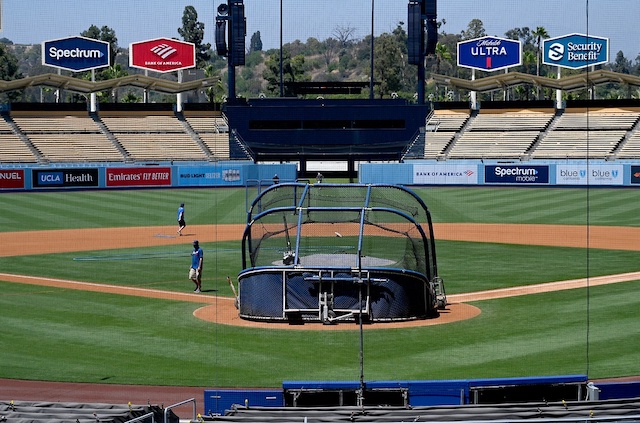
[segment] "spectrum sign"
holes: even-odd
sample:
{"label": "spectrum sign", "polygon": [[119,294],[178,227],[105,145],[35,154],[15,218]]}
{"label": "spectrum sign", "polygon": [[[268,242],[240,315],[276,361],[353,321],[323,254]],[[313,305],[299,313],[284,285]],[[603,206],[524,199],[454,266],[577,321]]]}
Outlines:
{"label": "spectrum sign", "polygon": [[42,42],[42,64],[53,67],[78,72],[110,66],[109,44],[110,43],[78,36],[47,41]]}
{"label": "spectrum sign", "polygon": [[129,48],[130,56],[129,65],[132,67],[164,73],[184,69],[194,68],[196,66],[195,49],[195,44],[167,38],[158,38],[156,39],[131,43]]}
{"label": "spectrum sign", "polygon": [[457,43],[457,48],[458,66],[487,71],[493,71],[521,65],[522,61],[521,49],[521,41],[488,36]]}
{"label": "spectrum sign", "polygon": [[554,38],[543,40],[543,64],[556,66],[573,69],[580,69],[585,67],[608,63],[609,59],[609,40],[605,38],[575,33]]}

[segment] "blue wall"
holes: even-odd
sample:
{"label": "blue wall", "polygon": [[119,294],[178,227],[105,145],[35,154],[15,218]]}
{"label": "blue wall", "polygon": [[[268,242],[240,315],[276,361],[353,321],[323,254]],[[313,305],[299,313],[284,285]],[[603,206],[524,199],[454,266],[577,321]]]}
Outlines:
{"label": "blue wall", "polygon": [[269,184],[276,173],[281,181],[296,181],[298,167],[294,164],[268,164],[258,165],[244,160],[212,163],[183,163],[179,164],[167,163],[140,165],[105,164],[85,165],[73,165],[63,164],[43,166],[0,167],[0,191],[117,188],[205,187],[222,186],[245,186],[249,181]]}
{"label": "blue wall", "polygon": [[457,185],[566,186],[640,186],[640,165],[633,163],[594,161],[532,162],[450,161],[445,162],[431,161],[412,161],[405,163],[392,164],[362,163],[359,167],[359,182],[367,184],[380,183],[406,185]]}

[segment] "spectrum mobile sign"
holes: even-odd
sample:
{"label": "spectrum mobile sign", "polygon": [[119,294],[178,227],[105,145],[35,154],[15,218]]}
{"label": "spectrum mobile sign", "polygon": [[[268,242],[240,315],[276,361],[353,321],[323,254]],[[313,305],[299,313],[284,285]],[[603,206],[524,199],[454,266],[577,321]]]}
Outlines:
{"label": "spectrum mobile sign", "polygon": [[549,166],[544,166],[500,165],[485,166],[485,182],[488,183],[511,184],[549,184]]}
{"label": "spectrum mobile sign", "polygon": [[195,44],[167,38],[159,38],[150,40],[130,43],[130,66],[132,67],[164,73],[184,69],[194,68],[196,64],[195,53]]}
{"label": "spectrum mobile sign", "polygon": [[521,50],[521,41],[488,36],[457,43],[457,48],[458,66],[487,71],[494,71],[520,65],[522,62]]}
{"label": "spectrum mobile sign", "polygon": [[578,69],[590,66],[609,63],[609,39],[590,35],[578,34],[574,33],[554,38],[543,40],[543,63],[549,65],[573,69]]}
{"label": "spectrum mobile sign", "polygon": [[78,72],[110,66],[109,43],[106,42],[78,36],[47,41],[42,42],[42,64],[58,68]]}

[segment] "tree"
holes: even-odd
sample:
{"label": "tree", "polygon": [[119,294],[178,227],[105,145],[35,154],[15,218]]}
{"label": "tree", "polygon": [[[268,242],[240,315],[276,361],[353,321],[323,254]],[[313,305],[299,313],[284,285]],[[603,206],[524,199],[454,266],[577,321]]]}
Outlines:
{"label": "tree", "polygon": [[402,87],[401,80],[402,82],[403,68],[402,61],[398,60],[402,55],[402,51],[401,44],[391,35],[387,33],[380,35],[376,40],[374,48],[374,53],[376,60],[376,65],[374,69],[374,81],[378,84],[376,88],[380,97],[399,91]]}
{"label": "tree", "polygon": [[[436,64],[436,74],[440,74],[441,63],[444,61],[447,61],[451,60],[451,53],[448,48],[445,44],[437,43],[435,48]],[[439,88],[436,84],[436,95],[438,95]]]}
{"label": "tree", "polygon": [[263,43],[262,43],[260,31],[256,31],[251,37],[250,41],[249,52],[260,51],[262,51],[263,47]]}
{"label": "tree", "polygon": [[[111,66],[103,71],[103,73],[107,79],[115,79],[123,77],[128,76],[128,72],[122,68],[120,64],[115,65]],[[114,103],[118,103],[118,87],[111,88],[111,98]]]}
{"label": "tree", "polygon": [[185,42],[193,43],[195,46],[197,67],[202,68],[211,60],[211,44],[209,43],[203,44],[205,24],[198,21],[198,15],[196,9],[192,6],[186,6],[183,13],[182,22],[182,27],[177,30],[179,34]]}
{"label": "tree", "polygon": [[615,61],[611,66],[612,71],[621,73],[626,74],[630,74],[632,69],[631,61],[626,59],[623,52],[620,49],[616,55]]}
{"label": "tree", "polygon": [[[7,81],[15,80],[22,78],[22,74],[19,71],[19,66],[17,57],[9,51],[5,44],[0,44],[0,79]],[[21,97],[22,91],[11,91],[5,93],[9,100],[14,101]]]}
{"label": "tree", "polygon": [[118,41],[115,31],[111,28],[105,25],[99,28],[95,25],[91,25],[87,30],[83,31],[80,35],[84,37],[107,42],[109,43],[110,58],[110,65],[112,66],[115,64],[116,58],[119,52]]}
{"label": "tree", "polygon": [[[305,61],[304,56],[300,55],[291,58],[291,53],[287,50],[283,50],[282,55],[283,58],[282,75],[283,82],[301,82],[309,79],[304,72],[304,65]],[[280,84],[280,58],[278,52],[273,52],[268,58],[266,62],[266,68],[263,73],[263,77],[267,82],[267,90],[273,93],[278,93]],[[292,89],[285,86],[283,96],[293,96]]]}
{"label": "tree", "polygon": [[343,48],[347,46],[350,42],[356,30],[354,27],[348,26],[338,26],[334,29],[333,34]]}
{"label": "tree", "polygon": [[482,21],[479,19],[472,19],[469,23],[466,31],[462,31],[461,34],[463,40],[467,40],[472,39],[483,37],[487,35]]}
{"label": "tree", "polygon": [[215,85],[207,87],[205,90],[205,94],[207,99],[210,103],[218,102],[222,102],[222,97],[225,97],[226,91],[224,85],[220,76],[219,70],[215,68],[212,64],[208,64],[204,69],[205,77],[208,78],[218,78],[218,79]]}
{"label": "tree", "polygon": [[[531,34],[536,37],[536,76],[540,76],[541,52],[541,47],[542,39],[550,38],[547,31],[544,27],[538,26]],[[540,95],[540,88],[538,85],[537,89],[536,98],[539,99]]]}

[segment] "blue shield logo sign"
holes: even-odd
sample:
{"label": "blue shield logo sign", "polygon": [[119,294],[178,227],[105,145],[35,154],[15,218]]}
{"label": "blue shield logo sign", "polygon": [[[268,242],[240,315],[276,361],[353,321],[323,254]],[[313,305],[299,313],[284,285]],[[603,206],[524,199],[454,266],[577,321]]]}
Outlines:
{"label": "blue shield logo sign", "polygon": [[479,38],[457,43],[458,66],[487,71],[489,72],[516,66],[521,65],[522,61],[522,50],[520,41],[488,36]]}
{"label": "blue shield logo sign", "polygon": [[579,69],[591,66],[608,63],[609,61],[609,40],[605,38],[581,34],[570,34],[559,37],[543,40],[543,64],[556,66],[573,69]]}
{"label": "blue shield logo sign", "polygon": [[42,64],[62,69],[79,72],[99,68],[110,66],[109,47],[109,43],[107,42],[77,36],[68,38],[46,41],[42,43]]}

